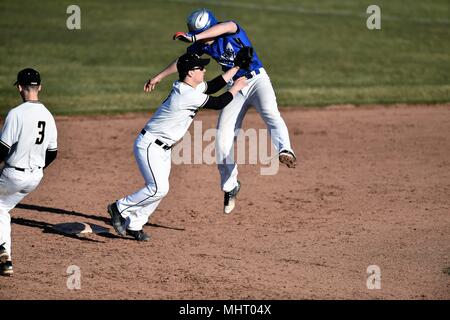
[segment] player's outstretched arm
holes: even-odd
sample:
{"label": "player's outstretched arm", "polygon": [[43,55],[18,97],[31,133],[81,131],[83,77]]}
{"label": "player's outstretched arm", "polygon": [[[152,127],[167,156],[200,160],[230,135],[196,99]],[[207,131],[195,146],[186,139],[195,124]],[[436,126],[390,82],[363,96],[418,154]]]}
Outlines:
{"label": "player's outstretched arm", "polygon": [[177,72],[177,68],[176,63],[177,63],[177,59],[171,63],[163,70],[161,72],[154,76],[145,83],[144,88],[144,92],[152,92],[155,88],[158,83],[166,77],[172,74]]}
{"label": "player's outstretched arm", "polygon": [[202,108],[220,110],[227,106],[233,99],[236,94],[247,85],[247,80],[245,77],[241,77],[235,81],[233,85],[228,91],[217,97],[210,96]]}
{"label": "player's outstretched arm", "polygon": [[212,80],[208,81],[206,84],[207,89],[206,89],[205,93],[209,95],[209,94],[213,94],[217,92],[223,88],[227,83],[229,81],[230,81],[240,68],[238,66],[234,66],[236,67],[233,67],[223,74],[218,76]]}
{"label": "player's outstretched arm", "polygon": [[200,33],[195,36],[197,42],[198,41],[204,39],[206,39],[215,38],[224,34],[236,33],[238,29],[237,24],[231,21],[227,21],[229,22],[225,22],[217,24],[206,30]]}
{"label": "player's outstretched arm", "polygon": [[229,22],[224,22],[217,24],[206,30],[196,35],[189,36],[186,32],[177,32],[173,37],[174,40],[178,40],[189,43],[195,42],[200,40],[204,40],[213,39],[220,36],[224,34],[232,34],[238,32],[238,26],[233,21],[227,21]]}
{"label": "player's outstretched arm", "polygon": [[222,76],[225,82],[229,82],[236,74],[239,70],[240,68],[239,66],[235,66],[229,69],[229,70],[222,74]]}

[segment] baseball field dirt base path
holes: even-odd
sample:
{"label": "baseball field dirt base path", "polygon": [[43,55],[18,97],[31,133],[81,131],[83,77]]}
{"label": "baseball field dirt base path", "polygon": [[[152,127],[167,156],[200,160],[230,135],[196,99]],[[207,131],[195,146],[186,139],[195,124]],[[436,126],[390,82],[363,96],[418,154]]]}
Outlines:
{"label": "baseball field dirt base path", "polygon": [[[261,164],[239,165],[241,188],[234,211],[229,216],[222,213],[223,194],[219,188],[219,176],[215,165],[197,164],[173,165],[170,180],[170,191],[144,229],[151,235],[151,241],[143,243],[117,236],[110,225],[106,206],[111,202],[138,189],[144,184],[133,157],[132,144],[151,114],[134,114],[110,117],[57,117],[59,153],[55,163],[48,168],[41,186],[12,211],[12,229],[14,274],[11,278],[0,277],[0,299],[450,299],[450,111],[450,105],[346,107],[321,109],[282,109],[298,159],[297,168],[280,167],[277,175],[260,175]],[[108,236],[92,234],[88,237],[71,237],[49,231],[55,224],[68,222],[92,223],[110,229]],[[201,121],[203,130],[215,127],[217,113],[200,111],[194,120]],[[67,285],[72,265],[80,268],[80,289],[69,289]],[[244,121],[244,128],[265,128],[257,113],[250,111]]]}

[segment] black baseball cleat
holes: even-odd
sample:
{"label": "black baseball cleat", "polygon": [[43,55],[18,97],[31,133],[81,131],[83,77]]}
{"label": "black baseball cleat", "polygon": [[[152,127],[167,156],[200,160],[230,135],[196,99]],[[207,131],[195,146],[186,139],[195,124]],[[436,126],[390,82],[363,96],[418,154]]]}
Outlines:
{"label": "black baseball cleat", "polygon": [[13,274],[13,270],[12,261],[7,261],[5,262],[0,264],[0,275],[3,276],[11,276]]}
{"label": "black baseball cleat", "polygon": [[3,244],[2,246],[1,244],[0,249],[0,263],[2,264],[9,260],[9,255],[6,250]]}
{"label": "black baseball cleat", "polygon": [[229,213],[234,209],[235,205],[235,200],[237,195],[240,190],[241,186],[241,184],[238,180],[237,183],[238,184],[233,190],[224,193],[224,213],[228,214]]}
{"label": "black baseball cleat", "polygon": [[140,241],[148,241],[150,240],[150,236],[143,232],[143,230],[136,231],[127,229],[126,232],[126,234],[131,236],[135,238],[135,240]]}
{"label": "black baseball cleat", "polygon": [[116,232],[123,236],[125,236],[126,232],[126,226],[125,228],[126,219],[123,218],[120,213],[117,207],[117,205],[115,202],[109,205],[108,204],[107,210],[111,217],[111,224],[114,228]]}
{"label": "black baseball cleat", "polygon": [[279,154],[279,162],[280,162],[286,165],[290,168],[295,168],[296,166],[296,157],[293,153],[293,152],[286,150],[282,150]]}

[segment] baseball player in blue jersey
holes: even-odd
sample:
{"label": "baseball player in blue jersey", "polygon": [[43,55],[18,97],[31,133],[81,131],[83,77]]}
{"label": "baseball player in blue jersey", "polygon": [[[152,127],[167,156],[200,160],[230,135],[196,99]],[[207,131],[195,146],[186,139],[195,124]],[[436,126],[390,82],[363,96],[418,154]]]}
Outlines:
{"label": "baseball player in blue jersey", "polygon": [[[221,187],[224,192],[224,212],[229,213],[234,209],[236,196],[240,188],[240,183],[237,179],[238,173],[237,166],[233,158],[233,146],[235,136],[242,125],[243,119],[249,107],[254,106],[265,122],[271,134],[272,141],[279,154],[279,161],[291,168],[296,167],[296,157],[291,146],[287,127],[279,112],[275,94],[270,80],[257,54],[253,51],[250,65],[238,71],[233,80],[243,76],[247,78],[248,85],[235,97],[228,107],[221,111],[217,124],[216,151],[218,166],[221,178]],[[212,12],[206,9],[199,9],[191,13],[187,19],[188,33],[178,31],[173,38],[191,44],[187,49],[187,53],[194,53],[199,55],[207,54],[219,63],[224,71],[228,70],[235,65],[235,60],[239,51],[244,48],[252,47],[250,40],[242,27],[234,21],[218,22]],[[154,90],[155,86],[165,77],[177,71],[175,59],[169,66],[149,80],[144,87],[144,91],[148,92]]]}
{"label": "baseball player in blue jersey", "polygon": [[34,69],[28,68],[18,72],[16,86],[24,102],[9,111],[3,126],[0,138],[0,162],[5,162],[0,174],[0,275],[9,276],[13,273],[11,254],[11,217],[9,212],[27,195],[38,186],[43,176],[43,171],[57,156],[57,131],[54,119],[51,113],[38,99],[38,94],[41,88],[40,74]]}
{"label": "baseball player in blue jersey", "polygon": [[[156,111],[136,139],[134,147],[134,153],[139,169],[145,180],[145,187],[109,205],[107,209],[111,217],[111,223],[116,231],[121,235],[129,235],[140,241],[148,241],[149,237],[142,229],[151,215],[168,192],[169,188],[169,177],[171,166],[171,147],[184,136],[200,108],[214,109],[219,110],[230,104],[239,91],[247,85],[246,78],[242,77],[237,79],[228,91],[217,97],[209,96],[223,88],[227,83],[240,70],[240,63],[208,82],[203,81],[209,59],[202,59],[194,54],[186,53],[177,59],[177,68],[179,75],[179,80],[174,82],[171,92],[167,98]],[[245,59],[240,60],[245,64]]]}

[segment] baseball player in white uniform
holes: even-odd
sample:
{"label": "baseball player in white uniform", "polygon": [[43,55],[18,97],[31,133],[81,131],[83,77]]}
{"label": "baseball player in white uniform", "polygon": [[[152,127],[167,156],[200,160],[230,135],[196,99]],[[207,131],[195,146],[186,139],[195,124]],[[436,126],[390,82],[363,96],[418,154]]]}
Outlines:
{"label": "baseball player in white uniform", "polygon": [[239,70],[239,66],[232,67],[228,71],[208,82],[204,82],[205,66],[209,63],[209,59],[202,59],[194,54],[185,54],[177,59],[177,68],[179,75],[179,80],[174,82],[170,94],[153,115],[135,141],[134,148],[134,153],[139,169],[145,180],[145,186],[136,192],[121,199],[109,205],[107,209],[111,217],[111,224],[119,235],[129,235],[140,241],[149,241],[149,236],[143,231],[143,227],[169,190],[169,176],[171,168],[171,147],[184,136],[197,113],[200,108],[222,109],[229,104],[242,88],[247,84],[244,77],[237,79],[228,91],[217,97],[209,96],[223,88],[226,84]]}
{"label": "baseball player in white uniform", "polygon": [[[279,112],[275,94],[269,77],[255,51],[249,67],[239,71],[232,80],[244,75],[248,80],[248,85],[232,102],[229,106],[221,111],[217,124],[216,151],[219,171],[221,178],[221,187],[224,192],[224,212],[229,213],[234,209],[236,196],[240,188],[240,183],[237,179],[238,171],[233,155],[233,146],[235,136],[242,125],[243,119],[249,107],[253,105],[264,120],[270,132],[272,141],[279,154],[279,161],[291,168],[296,167],[296,157],[291,146],[287,127]],[[234,21],[218,22],[210,10],[200,9],[191,13],[187,19],[188,33],[178,31],[173,38],[193,44],[187,48],[187,53],[194,53],[199,55],[208,54],[219,63],[224,71],[234,67],[237,52],[244,47],[252,47],[250,40],[242,27]],[[152,91],[161,80],[176,71],[176,65],[174,62],[147,82],[144,91]]]}
{"label": "baseball player in white uniform", "polygon": [[0,274],[8,276],[13,273],[11,253],[11,221],[10,212],[21,200],[38,186],[43,176],[43,171],[57,156],[57,131],[55,121],[51,113],[38,99],[38,94],[41,89],[41,81],[39,73],[35,69],[27,68],[19,72],[15,84],[23,100],[22,104],[10,110],[5,120],[0,139],[0,161],[5,163],[0,175]]}

